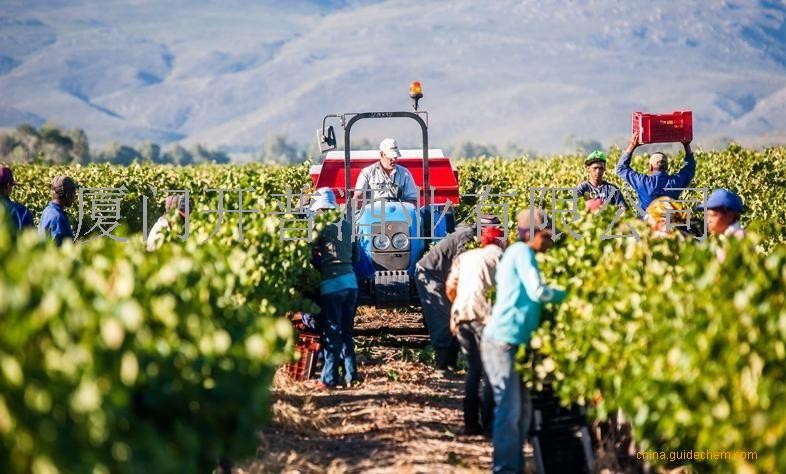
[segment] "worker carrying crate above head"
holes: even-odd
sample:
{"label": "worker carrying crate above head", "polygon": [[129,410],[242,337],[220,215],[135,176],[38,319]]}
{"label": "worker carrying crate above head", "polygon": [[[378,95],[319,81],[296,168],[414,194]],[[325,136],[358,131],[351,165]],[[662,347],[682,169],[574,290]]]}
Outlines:
{"label": "worker carrying crate above head", "polygon": [[[692,128],[692,112],[688,111],[662,115],[645,114],[638,112],[633,113],[633,126],[632,135],[628,146],[621,156],[616,168],[616,173],[635,190],[638,198],[637,209],[640,216],[644,217],[645,211],[651,202],[658,197],[666,196],[672,199],[679,199],[684,188],[688,188],[695,174],[696,165],[695,158],[690,145],[693,137]],[[667,142],[679,142],[683,144],[685,155],[685,164],[676,174],[669,174],[669,157],[664,153],[659,151],[651,154],[648,161],[648,170],[646,174],[638,172],[630,166],[633,153],[638,146],[648,143],[664,143]]]}

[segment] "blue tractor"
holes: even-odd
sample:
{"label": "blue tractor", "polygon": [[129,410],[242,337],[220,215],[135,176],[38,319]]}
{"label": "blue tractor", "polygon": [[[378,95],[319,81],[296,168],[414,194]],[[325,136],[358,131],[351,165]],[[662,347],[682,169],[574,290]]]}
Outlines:
{"label": "blue tractor", "polygon": [[[438,149],[428,149],[427,112],[418,110],[418,101],[422,96],[420,83],[414,82],[409,89],[415,111],[332,114],[324,117],[322,128],[317,131],[321,151],[327,153],[321,165],[312,166],[310,172],[315,189],[329,186],[336,193],[339,203],[346,203],[347,216],[352,216],[356,235],[363,253],[366,271],[361,271],[359,291],[361,304],[369,304],[381,307],[409,306],[419,303],[414,284],[415,265],[433,241],[441,238],[453,231],[454,223],[452,208],[459,201],[458,176],[449,159]],[[409,118],[417,122],[422,130],[422,149],[402,150],[397,163],[410,171],[420,191],[418,205],[400,201],[379,201],[363,202],[359,209],[353,209],[353,188],[362,169],[375,163],[379,158],[379,150],[352,150],[350,137],[353,125],[361,119]],[[344,151],[336,151],[337,140],[332,126],[326,128],[327,119],[337,119],[344,132]]]}

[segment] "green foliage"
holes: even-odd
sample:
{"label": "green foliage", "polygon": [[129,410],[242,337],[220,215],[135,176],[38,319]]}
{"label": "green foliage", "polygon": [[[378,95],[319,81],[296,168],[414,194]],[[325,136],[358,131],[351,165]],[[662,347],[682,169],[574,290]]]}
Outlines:
{"label": "green foliage", "polygon": [[[695,450],[757,451],[759,459],[750,467],[767,472],[782,472],[786,466],[786,422],[781,414],[786,412],[786,314],[784,302],[786,287],[786,247],[778,246],[768,255],[754,250],[762,239],[755,233],[740,241],[693,243],[680,238],[651,240],[643,227],[641,243],[633,239],[599,241],[599,226],[586,218],[581,226],[598,244],[590,246],[568,239],[543,259],[543,271],[568,288],[569,298],[554,312],[554,321],[539,329],[531,345],[538,355],[521,359],[524,377],[536,384],[552,379],[563,399],[585,403],[593,399],[601,401],[593,408],[600,417],[620,407],[632,420],[636,438],[644,448],[658,451]],[[714,463],[702,469],[732,470]],[[733,467],[741,470],[743,461]]]}
{"label": "green foliage", "polygon": [[107,144],[92,160],[97,163],[108,163],[116,165],[127,166],[134,164],[173,164],[182,166],[213,163],[218,164],[225,164],[230,162],[229,156],[221,150],[210,150],[200,145],[188,150],[179,145],[175,145],[162,152],[160,146],[154,143],[146,142],[136,148],[114,142]]}
{"label": "green foliage", "polygon": [[105,163],[110,163],[122,166],[129,166],[135,161],[140,160],[141,156],[139,152],[130,146],[123,145],[117,142],[111,142],[98,153],[95,160],[96,162]]}
{"label": "green foliage", "polygon": [[[88,188],[127,188],[121,203],[122,228],[115,233],[131,238],[127,244],[104,239],[58,249],[41,242],[33,232],[15,240],[0,232],[0,324],[0,472],[26,472],[55,466],[64,471],[206,471],[219,455],[246,456],[255,448],[254,430],[265,420],[267,389],[274,367],[291,353],[291,326],[277,317],[293,309],[313,310],[303,295],[316,290],[320,275],[311,267],[309,242],[280,240],[280,202],[286,186],[297,192],[310,183],[307,166],[284,167],[265,165],[183,167],[133,164],[129,167],[16,165],[14,199],[29,206],[37,217],[50,198],[48,186],[53,176],[66,173]],[[637,439],[648,449],[758,450],[756,469],[766,472],[786,472],[786,374],[784,369],[786,253],[786,148],[751,151],[732,145],[724,152],[700,153],[694,187],[730,187],[741,194],[748,210],[742,222],[754,231],[746,241],[697,243],[678,238],[653,240],[632,213],[614,225],[609,211],[570,224],[583,238],[564,237],[541,261],[544,274],[569,290],[567,302],[543,313],[548,322],[532,339],[538,355],[521,358],[521,370],[533,384],[552,379],[565,401],[601,400],[594,408],[599,417],[618,406],[632,418]],[[587,177],[581,155],[546,159],[482,159],[463,162],[459,171],[462,201],[457,210],[459,219],[472,216],[475,200],[465,196],[489,185],[491,193],[510,193],[512,197],[492,197],[489,202],[510,205],[510,214],[529,206],[529,187],[572,187]],[[159,252],[142,251],[142,197],[149,197],[149,227],[160,214],[166,188],[192,191],[191,235],[186,243],[179,242],[174,231]],[[250,189],[243,207],[261,211],[243,217],[243,240],[239,238],[238,215],[225,215],[221,227],[216,213],[218,197],[208,189]],[[32,128],[24,131],[25,141],[67,144]],[[603,233],[630,234],[629,223],[643,239],[601,239]],[[141,160],[153,161],[162,151],[148,144]],[[227,193],[225,209],[238,209],[237,193]],[[426,350],[401,356],[428,361],[433,355]],[[335,216],[328,213],[317,219],[315,231]],[[610,165],[606,178],[621,186]],[[8,137],[0,139],[0,150],[11,148]],[[83,230],[92,227],[86,206]],[[632,191],[623,187],[628,203],[634,203]],[[645,160],[636,157],[633,165],[643,170]]]}
{"label": "green foliage", "polygon": [[29,125],[25,124],[19,126],[15,131],[0,133],[0,159],[4,161],[22,163],[44,162],[61,164],[70,163],[85,163],[90,160],[89,147],[87,138],[83,131],[78,129],[70,130],[64,130],[52,125],[46,124],[39,129]]}
{"label": "green foliage", "polygon": [[[54,466],[65,472],[89,472],[96,469],[112,472],[207,472],[221,455],[239,459],[253,455],[257,446],[256,430],[266,419],[269,408],[268,389],[275,367],[292,355],[293,335],[290,323],[280,316],[292,310],[314,310],[313,304],[302,296],[318,287],[319,275],[310,265],[309,242],[280,240],[278,230],[281,216],[270,215],[276,204],[269,196],[304,178],[304,169],[254,166],[242,167],[115,167],[105,165],[82,167],[17,166],[17,179],[28,186],[17,188],[14,197],[38,210],[48,201],[47,184],[54,174],[70,174],[87,187],[127,186],[130,191],[121,204],[125,213],[140,211],[142,189],[152,185],[169,189],[254,188],[259,191],[247,205],[260,208],[260,215],[244,216],[244,240],[238,240],[237,220],[226,217],[223,225],[216,227],[217,215],[193,213],[190,238],[183,244],[177,238],[178,228],[158,251],[145,253],[138,219],[126,224],[130,242],[119,243],[105,237],[57,249],[31,232],[14,239],[4,230],[0,234],[0,257],[5,262],[0,278],[0,370],[0,472],[36,472]],[[205,205],[216,209],[215,192]],[[227,208],[235,209],[235,202],[227,199]]]}
{"label": "green foliage", "polygon": [[64,470],[84,472],[101,465],[113,472],[205,472],[220,455],[249,456],[256,448],[255,430],[266,419],[269,384],[276,365],[284,361],[291,344],[292,328],[286,320],[277,319],[279,309],[264,299],[245,304],[253,277],[238,268],[244,252],[227,252],[218,246],[168,245],[153,254],[146,254],[141,244],[120,244],[108,239],[57,249],[42,243],[34,233],[24,234],[14,246],[5,232],[0,244],[0,254],[4,262],[0,291],[3,295],[2,310],[0,397],[0,462],[3,472],[26,472],[47,463]]}
{"label": "green foliage", "polygon": [[66,130],[53,125],[46,124],[39,129],[25,123],[12,132],[0,133],[0,160],[13,163],[81,164],[96,163],[108,163],[125,166],[135,163],[172,164],[183,165],[215,163],[220,164],[230,163],[229,155],[220,150],[210,150],[200,145],[187,150],[179,145],[175,145],[162,153],[160,145],[149,142],[144,142],[136,148],[111,141],[95,155],[91,155],[88,140],[84,131],[80,129]]}
{"label": "green foliage", "polygon": [[298,164],[303,162],[306,158],[305,153],[298,144],[288,141],[286,135],[272,134],[267,139],[263,156],[265,161],[281,164]]}
{"label": "green foliage", "polygon": [[[284,194],[287,186],[291,187],[293,193],[297,193],[309,183],[308,168],[304,165],[293,167],[253,164],[238,166],[203,165],[190,167],[180,167],[168,165],[150,166],[135,165],[124,167],[103,164],[84,166],[61,166],[17,165],[13,167],[15,178],[20,184],[14,191],[12,199],[27,205],[37,218],[51,198],[49,186],[53,177],[63,174],[71,176],[84,188],[127,188],[121,203],[121,222],[127,228],[123,231],[118,229],[116,236],[143,232],[144,197],[148,197],[148,228],[163,213],[164,190],[190,190],[192,204],[191,208],[192,218],[214,224],[217,220],[217,215],[203,212],[218,209],[218,193],[209,189],[254,189],[244,194],[244,208],[249,209],[259,209],[260,213],[244,215],[244,225],[260,220],[275,210],[278,201],[283,202],[283,198],[276,198],[273,194]],[[83,215],[82,231],[91,229],[93,223],[90,217],[90,203],[86,193],[82,207]],[[237,192],[225,194],[225,209],[237,209]],[[224,220],[223,227],[237,229],[237,215],[226,214]],[[79,208],[78,203],[70,210],[75,231],[78,223]],[[153,187],[157,190],[154,196]]]}
{"label": "green foliage", "polygon": [[[762,235],[768,236],[761,244],[765,249],[776,243],[786,242],[786,175],[786,147],[777,147],[759,151],[744,149],[733,143],[727,150],[719,152],[696,152],[697,170],[691,187],[713,189],[722,187],[734,190],[743,198],[747,211],[742,218],[743,225],[756,220],[762,227]],[[487,199],[488,203],[509,204],[510,218],[514,217],[517,210],[529,208],[530,188],[561,188],[574,187],[588,178],[582,155],[559,156],[548,158],[507,160],[499,158],[474,159],[460,162],[459,176],[462,201],[457,210],[458,220],[468,219],[474,222],[473,210],[476,199],[466,195],[481,193],[484,186],[488,186],[492,196]],[[604,179],[619,186],[631,208],[636,202],[635,192],[613,172],[620,150],[611,150]],[[646,171],[646,155],[636,155],[633,160],[633,168]],[[678,156],[671,159],[670,170],[674,171],[682,167],[682,158]],[[487,206],[484,210],[501,215],[504,208]],[[514,197],[494,197],[493,195],[508,193]],[[690,198],[700,198],[700,192],[694,192]],[[625,218],[636,218],[632,210]],[[559,197],[565,199],[569,195],[563,192]]]}
{"label": "green foliage", "polygon": [[485,145],[467,141],[457,146],[451,151],[452,155],[458,158],[487,157],[492,157],[501,155],[495,145]]}
{"label": "green foliage", "polygon": [[[644,448],[659,451],[694,450],[757,451],[757,461],[695,464],[700,470],[786,472],[786,339],[786,177],[786,148],[749,151],[733,145],[723,152],[697,153],[698,168],[692,187],[731,187],[743,197],[747,210],[742,222],[752,231],[742,242],[711,239],[701,244],[681,237],[653,240],[644,224],[629,213],[615,224],[611,210],[599,216],[585,215],[569,225],[583,238],[576,240],[566,234],[549,253],[540,257],[545,278],[567,288],[569,297],[561,306],[544,310],[545,323],[533,338],[530,352],[521,354],[520,369],[531,385],[551,381],[565,402],[591,403],[599,418],[620,407],[632,421],[636,438]],[[513,198],[492,198],[492,202],[513,202],[510,212],[529,207],[529,187],[573,187],[586,177],[581,155],[541,160],[476,160],[463,163],[460,172],[462,194],[479,193],[482,185],[490,185],[492,193],[516,193]],[[621,186],[631,204],[634,194],[607,168],[606,179]],[[631,228],[643,238],[603,239],[604,234],[631,235]],[[471,216],[471,200],[458,208],[460,216]],[[643,159],[635,158],[633,166],[644,170]]]}

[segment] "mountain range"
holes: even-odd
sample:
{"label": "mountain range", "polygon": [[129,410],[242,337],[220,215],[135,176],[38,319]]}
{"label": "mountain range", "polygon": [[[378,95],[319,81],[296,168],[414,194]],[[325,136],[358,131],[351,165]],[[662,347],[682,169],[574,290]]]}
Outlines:
{"label": "mountain range", "polygon": [[[641,0],[494,0],[281,1],[133,0],[124,1],[6,0],[0,4],[0,127],[51,122],[67,128],[83,128],[95,145],[115,140],[131,145],[148,140],[161,143],[202,144],[231,151],[260,149],[273,133],[303,143],[312,141],[325,113],[410,110],[407,88],[412,79],[423,82],[422,107],[429,112],[430,145],[446,147],[467,141],[520,147],[545,152],[562,152],[574,140],[597,140],[605,146],[622,145],[630,133],[630,113],[693,110],[695,142],[706,147],[727,137],[754,146],[786,142],[786,3],[771,0],[663,1]],[[419,145],[419,128],[399,119],[360,121],[352,136],[375,141],[394,135],[403,147]]]}

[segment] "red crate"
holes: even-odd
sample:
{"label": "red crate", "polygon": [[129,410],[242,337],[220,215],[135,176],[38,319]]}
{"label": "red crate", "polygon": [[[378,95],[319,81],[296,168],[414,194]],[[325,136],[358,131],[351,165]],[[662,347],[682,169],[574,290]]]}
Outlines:
{"label": "red crate", "polygon": [[692,111],[676,111],[670,114],[647,114],[640,112],[634,112],[632,119],[632,132],[639,131],[639,144],[678,142],[686,142],[691,141],[693,137],[692,120]]}
{"label": "red crate", "polygon": [[297,360],[293,362],[285,364],[285,370],[291,379],[297,381],[304,381],[310,379],[313,375],[318,357],[318,353],[320,349],[319,335],[304,332],[300,332],[296,343],[295,352],[299,355]]}

